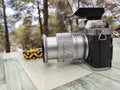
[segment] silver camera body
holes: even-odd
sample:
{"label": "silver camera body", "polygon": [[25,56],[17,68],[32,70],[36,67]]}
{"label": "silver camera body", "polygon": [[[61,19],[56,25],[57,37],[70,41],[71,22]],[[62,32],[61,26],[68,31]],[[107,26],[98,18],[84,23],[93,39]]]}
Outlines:
{"label": "silver camera body", "polygon": [[[89,16],[87,21],[85,21],[85,26],[83,32],[79,31],[79,28],[77,33],[57,33],[55,37],[48,37],[45,35],[43,35],[43,50],[44,56],[43,60],[46,64],[49,60],[57,59],[58,62],[71,62],[77,60],[83,60],[87,63],[95,68],[98,68],[111,67],[112,55],[112,40],[110,32],[108,23],[101,20],[100,19],[101,16],[96,16],[94,15],[93,14],[90,16]],[[83,9],[79,9],[76,13],[81,14],[79,13],[80,11],[82,12],[83,16],[85,16],[85,13],[83,12],[82,11],[87,11],[91,10],[92,14],[93,13],[95,13],[96,9],[94,8],[90,8],[86,9],[81,8]],[[97,10],[101,10],[101,8],[97,8]],[[92,18],[92,15],[94,16]]]}

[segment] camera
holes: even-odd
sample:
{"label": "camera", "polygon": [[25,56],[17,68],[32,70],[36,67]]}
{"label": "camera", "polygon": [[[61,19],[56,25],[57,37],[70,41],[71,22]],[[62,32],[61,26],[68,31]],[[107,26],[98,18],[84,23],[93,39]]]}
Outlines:
{"label": "camera", "polygon": [[95,68],[100,68],[111,67],[112,61],[112,52],[113,47],[112,42],[112,38],[110,33],[109,24],[106,22],[101,20],[101,18],[104,12],[104,8],[79,8],[74,14],[81,18],[85,17],[86,19],[84,22],[84,29],[82,26],[82,33],[78,27],[78,32],[66,33],[57,33],[55,37],[47,37],[44,33],[42,42],[43,44],[43,53],[44,57],[43,60],[46,64],[49,60],[57,59],[58,62],[70,62],[78,60],[82,60],[87,63],[91,66]]}

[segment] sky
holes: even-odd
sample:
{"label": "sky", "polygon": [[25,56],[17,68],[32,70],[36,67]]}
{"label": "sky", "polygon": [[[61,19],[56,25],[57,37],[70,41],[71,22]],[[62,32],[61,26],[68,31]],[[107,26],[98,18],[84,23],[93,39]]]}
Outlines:
{"label": "sky", "polygon": [[[14,14],[14,10],[8,7],[6,7],[6,12],[7,16],[9,16]],[[21,20],[17,22],[16,22],[14,26],[16,28],[20,26],[18,25],[21,25],[23,21]],[[34,16],[38,16],[37,10],[35,10],[33,14]],[[33,24],[36,24],[38,22],[33,22]],[[31,6],[31,4],[27,5],[30,6]],[[41,16],[43,16],[42,14]],[[11,31],[11,30],[10,29],[10,31]]]}
{"label": "sky", "polygon": [[[10,7],[9,9],[7,6],[6,11],[7,16],[13,15],[14,13],[14,12]],[[19,21],[12,26],[10,26],[12,27],[8,30],[11,31],[11,29],[16,28],[21,24],[22,24],[22,21]]]}
{"label": "sky", "polygon": [[6,13],[8,16],[14,14],[14,11],[10,8],[6,8]]}

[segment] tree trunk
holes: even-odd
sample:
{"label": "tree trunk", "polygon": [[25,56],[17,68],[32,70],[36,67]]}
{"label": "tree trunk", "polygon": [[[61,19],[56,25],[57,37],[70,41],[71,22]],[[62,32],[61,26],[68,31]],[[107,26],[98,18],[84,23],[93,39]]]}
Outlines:
{"label": "tree trunk", "polygon": [[[76,24],[78,27],[79,24],[78,19],[76,19]],[[79,2],[81,1],[79,0],[78,0],[77,4],[78,2],[78,8],[77,6],[78,10],[80,6]]]}
{"label": "tree trunk", "polygon": [[70,8],[72,13],[74,12],[70,4],[69,0],[67,0],[67,2]]}
{"label": "tree trunk", "polygon": [[5,3],[4,5],[4,0],[2,0],[2,5],[3,11],[3,15],[5,28],[5,48],[6,52],[10,52],[10,47],[9,36],[7,23],[6,10]]}
{"label": "tree trunk", "polygon": [[44,14],[43,12],[44,18],[44,25],[43,23],[44,27],[43,25],[44,31],[44,32],[47,36],[48,34],[48,0],[43,0],[44,4]]}
{"label": "tree trunk", "polygon": [[63,32],[67,32],[67,30],[65,26],[64,21],[61,15],[57,12],[57,16],[59,28],[59,33]]}
{"label": "tree trunk", "polygon": [[40,31],[40,35],[44,34],[43,33],[42,21],[41,18],[40,9],[39,4],[40,6],[40,2],[37,0],[37,6],[39,18]]}

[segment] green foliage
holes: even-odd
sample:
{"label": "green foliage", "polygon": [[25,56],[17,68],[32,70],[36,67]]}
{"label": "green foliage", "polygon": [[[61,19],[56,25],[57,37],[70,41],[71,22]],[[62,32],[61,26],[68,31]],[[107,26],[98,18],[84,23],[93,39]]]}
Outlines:
{"label": "green foliage", "polygon": [[[68,0],[61,0],[57,1],[53,0],[48,1],[51,3],[49,4],[53,6],[51,7],[56,9],[56,11],[53,15],[53,13],[50,13],[49,18],[49,28],[50,30],[49,31],[50,35],[55,35],[57,33],[63,32],[67,32],[68,31],[65,24],[64,25],[65,18],[66,20],[67,15],[71,14],[72,12],[69,6]],[[62,4],[62,8],[61,6]]]}
{"label": "green foliage", "polygon": [[33,26],[31,20],[31,18],[30,17],[26,17],[26,19],[25,17],[22,25],[21,25],[13,31],[11,32],[11,36],[15,36],[10,39],[14,39],[11,41],[15,40],[13,41],[19,44],[18,45],[20,44],[21,45],[23,49],[38,48],[41,46],[40,39],[40,35],[38,29],[35,28],[38,26]]}
{"label": "green foliage", "polygon": [[[67,0],[59,0],[59,2],[57,2],[57,9],[58,9],[63,12],[67,14],[71,14],[72,13]],[[62,4],[62,8],[61,6]]]}
{"label": "green foliage", "polygon": [[56,17],[53,15],[49,15],[49,20],[48,18],[49,27],[48,25],[49,29],[49,36],[51,36],[55,35],[58,31],[58,27],[56,26],[58,26],[58,22]]}
{"label": "green foliage", "polygon": [[12,52],[18,52],[18,51],[15,47],[14,49],[13,47]]}
{"label": "green foliage", "polygon": [[110,29],[112,37],[113,37],[113,31],[117,30],[115,29],[118,28],[118,25],[114,23],[116,21],[110,16],[103,16],[102,19],[103,20],[109,23],[110,27]]}
{"label": "green foliage", "polygon": [[[32,24],[34,16],[32,14],[34,11],[35,7],[30,7],[28,10],[28,7],[25,7],[30,3],[34,4],[32,5],[37,5],[37,0],[22,0],[22,1],[20,0],[19,3],[20,4],[19,6],[17,1],[15,5],[15,2],[14,2],[12,7],[14,7],[17,12],[17,13],[14,14],[12,18],[14,17],[14,18],[18,19],[23,15],[20,13],[23,13],[25,9],[26,13],[27,11],[26,17],[25,15],[23,21],[22,25],[21,25],[13,31],[12,31],[10,35],[11,35],[11,38],[13,42],[11,42],[12,44],[17,43],[18,45],[16,46],[22,46],[23,49],[36,48],[42,47],[41,46],[41,42],[40,27],[39,23],[33,26]],[[59,14],[59,13],[57,14],[49,12],[48,24],[49,32],[49,36],[53,36],[54,35],[58,32],[66,32],[67,30],[65,25],[64,24],[64,18],[62,17],[63,15]],[[64,7],[62,8],[61,9],[59,4],[59,7],[55,5],[58,5],[59,3],[53,1],[55,0],[50,0],[52,1],[48,1],[50,5],[50,8],[57,8],[57,10],[61,10],[60,11],[65,13],[64,16],[67,14],[67,13],[71,13],[70,12],[68,8],[64,9]],[[67,2],[65,1],[62,1],[62,3],[66,8]],[[14,0],[10,0],[12,1]],[[63,3],[65,2],[65,4]],[[23,2],[25,3],[22,3]]]}
{"label": "green foliage", "polygon": [[31,2],[35,2],[37,0],[22,0],[23,2],[27,2],[27,3]]}
{"label": "green foliage", "polygon": [[[11,8],[16,12],[13,15],[9,16],[8,15],[8,20],[13,21],[12,24],[20,20],[24,21],[23,22],[20,26],[13,31],[11,33],[12,44],[17,43],[19,47],[21,45],[23,49],[36,48],[42,47],[41,46],[41,41],[40,41],[42,36],[41,35],[40,27],[42,27],[44,28],[45,25],[43,25],[44,20],[44,16],[43,17],[40,17],[42,22],[42,25],[40,26],[40,24],[38,23],[35,25],[31,24],[35,21],[39,21],[38,18],[38,16],[35,16],[34,13],[36,11],[38,11],[38,4],[41,8],[39,10],[41,16],[44,15],[45,12],[44,8],[43,10],[44,3],[39,0],[8,0],[8,5],[6,6]],[[69,18],[69,14],[72,14],[72,10],[69,3],[67,2],[70,0],[48,0],[48,8],[49,12],[48,23],[48,36],[53,36],[57,33],[63,32],[67,32],[68,31],[67,28],[68,25],[64,24],[65,20]],[[104,6],[111,11],[112,11],[112,9],[116,7],[116,4],[106,3],[105,0],[96,0],[96,5],[100,6]],[[111,26],[111,30],[115,30],[113,29],[117,27],[114,23],[113,24],[114,20],[113,17],[105,16],[104,15],[102,19],[108,22]],[[78,7],[78,1],[81,2],[82,6],[86,6],[91,4],[89,3],[92,1],[86,0],[73,0],[73,3],[71,4],[76,4],[76,7]],[[56,11],[51,11],[54,9]],[[0,12],[1,14],[1,10]],[[10,22],[9,24],[11,24]]]}
{"label": "green foliage", "polygon": [[102,20],[106,21],[110,24],[111,24],[115,21],[114,20],[111,16],[104,16],[103,15]]}

